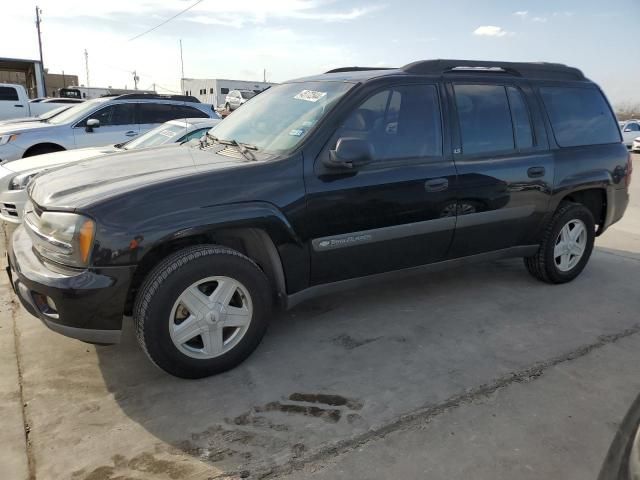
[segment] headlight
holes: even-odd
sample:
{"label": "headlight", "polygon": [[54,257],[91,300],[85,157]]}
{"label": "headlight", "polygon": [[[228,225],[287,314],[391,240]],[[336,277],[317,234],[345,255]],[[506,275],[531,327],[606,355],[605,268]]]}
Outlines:
{"label": "headlight", "polygon": [[0,135],[0,145],[3,145],[13,141],[18,137],[18,134],[7,134],[5,135]]}
{"label": "headlight", "polygon": [[32,239],[35,250],[45,258],[64,265],[76,267],[88,267],[95,234],[95,222],[91,219],[80,214],[61,212],[42,212],[39,216],[29,201],[25,206],[24,213],[25,226]]}
{"label": "headlight", "polygon": [[21,190],[25,189],[29,182],[37,175],[43,171],[36,171],[34,172],[30,172],[24,173],[17,175],[10,181],[9,186],[9,190]]}

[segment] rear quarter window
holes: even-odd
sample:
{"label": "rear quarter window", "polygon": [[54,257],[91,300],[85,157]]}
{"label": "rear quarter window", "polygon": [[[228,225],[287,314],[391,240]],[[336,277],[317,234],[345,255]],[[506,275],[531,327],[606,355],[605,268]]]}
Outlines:
{"label": "rear quarter window", "polygon": [[18,94],[15,88],[11,87],[0,87],[0,101],[18,101],[19,99]]}
{"label": "rear quarter window", "polygon": [[558,145],[562,147],[568,147],[615,143],[621,142],[619,128],[608,104],[599,90],[595,88],[565,87],[539,87]]}

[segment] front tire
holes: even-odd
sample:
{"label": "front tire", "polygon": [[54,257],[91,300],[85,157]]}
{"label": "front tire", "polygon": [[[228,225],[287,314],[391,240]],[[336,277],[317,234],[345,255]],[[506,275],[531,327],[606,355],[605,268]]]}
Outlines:
{"label": "front tire", "polygon": [[151,361],[170,374],[183,378],[200,378],[223,372],[236,366],[248,357],[259,344],[266,330],[272,308],[272,293],[267,277],[253,261],[236,251],[225,247],[209,245],[186,248],[166,258],[150,273],[138,292],[134,308],[134,320],[138,341]]}
{"label": "front tire", "polygon": [[595,223],[591,211],[581,204],[569,202],[564,202],[560,206],[545,229],[538,252],[534,255],[524,259],[525,265],[531,275],[538,279],[547,283],[558,284],[571,281],[579,275],[585,267],[591,255],[595,239]]}

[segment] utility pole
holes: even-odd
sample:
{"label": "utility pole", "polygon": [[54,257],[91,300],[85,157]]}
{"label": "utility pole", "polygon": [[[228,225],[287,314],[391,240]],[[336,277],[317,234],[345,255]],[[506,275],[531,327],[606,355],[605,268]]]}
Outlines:
{"label": "utility pole", "polygon": [[45,79],[45,74],[44,70],[43,57],[41,37],[40,23],[41,23],[40,15],[43,11],[36,5],[36,23],[38,38],[39,49],[41,69],[42,69],[41,76],[42,83],[45,97],[47,95]]}
{"label": "utility pole", "polygon": [[86,48],[84,51],[85,60],[86,78],[87,89],[88,88],[90,87],[89,76],[89,71],[88,52]]}
{"label": "utility pole", "polygon": [[184,94],[184,71],[183,54],[182,45],[182,41],[181,39],[179,40],[180,50],[181,72],[181,94]]}
{"label": "utility pole", "polygon": [[133,72],[134,88],[136,91],[138,88],[138,86],[139,76],[138,76],[136,71],[134,70]]}
{"label": "utility pole", "polygon": [[266,83],[266,69],[263,69],[263,82]]}

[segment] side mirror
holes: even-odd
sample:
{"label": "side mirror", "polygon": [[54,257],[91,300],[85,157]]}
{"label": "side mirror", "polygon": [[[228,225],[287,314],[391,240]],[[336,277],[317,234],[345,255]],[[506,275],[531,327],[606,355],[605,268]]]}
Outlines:
{"label": "side mirror", "polygon": [[97,119],[88,119],[86,123],[86,127],[85,128],[86,132],[93,132],[94,129],[100,127],[100,121]]}
{"label": "side mirror", "polygon": [[624,129],[623,132],[628,133],[626,132],[630,132],[632,131],[630,127],[628,127]]}
{"label": "side mirror", "polygon": [[328,158],[325,157],[324,163],[327,167],[332,168],[353,169],[372,162],[375,157],[375,152],[373,146],[367,141],[362,139],[349,137],[342,137],[337,142],[336,149],[329,152]]}

